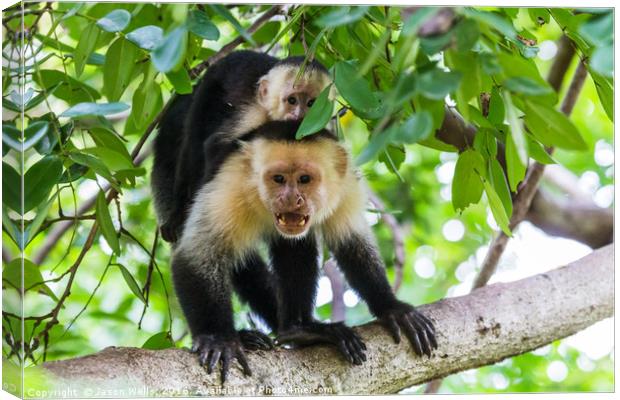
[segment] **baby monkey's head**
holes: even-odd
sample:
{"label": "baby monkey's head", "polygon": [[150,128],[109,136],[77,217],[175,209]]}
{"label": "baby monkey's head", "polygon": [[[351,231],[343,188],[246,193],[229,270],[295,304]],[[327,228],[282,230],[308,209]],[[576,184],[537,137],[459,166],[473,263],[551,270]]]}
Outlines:
{"label": "baby monkey's head", "polygon": [[340,201],[341,183],[345,177],[349,163],[347,151],[327,131],[299,140],[293,139],[298,123],[274,122],[263,126],[275,133],[260,137],[252,142],[250,149],[254,177],[262,204],[269,214],[278,233],[287,238],[303,237],[313,225],[319,224],[329,217]]}
{"label": "baby monkey's head", "polygon": [[331,81],[327,70],[319,62],[311,62],[306,65],[302,74],[298,75],[304,59],[304,57],[290,57],[278,63],[264,76],[259,79],[258,86],[258,102],[268,112],[270,120],[295,120],[302,119],[323,89],[329,85]]}

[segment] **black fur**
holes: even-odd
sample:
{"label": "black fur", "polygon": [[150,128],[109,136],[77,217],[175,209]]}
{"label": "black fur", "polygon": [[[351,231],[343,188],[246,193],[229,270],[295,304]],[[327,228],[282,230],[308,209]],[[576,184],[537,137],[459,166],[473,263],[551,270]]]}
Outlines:
{"label": "black fur", "polygon": [[162,230],[162,237],[168,241],[176,241],[183,227],[191,201],[201,185],[211,179],[218,167],[224,161],[218,155],[223,142],[212,136],[223,123],[233,117],[238,109],[246,103],[255,100],[258,79],[266,74],[279,60],[266,54],[249,51],[236,51],[222,59],[209,68],[200,83],[192,94],[177,97],[172,106],[164,115],[154,146],[155,165],[152,178],[156,204]]}

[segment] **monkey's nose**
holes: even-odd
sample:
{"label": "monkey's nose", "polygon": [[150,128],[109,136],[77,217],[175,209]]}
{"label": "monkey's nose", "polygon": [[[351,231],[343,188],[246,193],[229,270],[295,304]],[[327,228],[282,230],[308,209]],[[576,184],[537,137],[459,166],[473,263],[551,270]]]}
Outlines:
{"label": "monkey's nose", "polygon": [[297,198],[296,204],[298,208],[299,207],[303,206],[305,201],[304,200],[302,196],[300,194]]}

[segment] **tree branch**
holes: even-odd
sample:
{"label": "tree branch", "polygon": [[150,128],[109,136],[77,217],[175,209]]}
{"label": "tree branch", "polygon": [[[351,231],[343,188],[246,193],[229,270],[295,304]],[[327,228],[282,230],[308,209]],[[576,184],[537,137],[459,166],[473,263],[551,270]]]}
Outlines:
{"label": "tree branch", "polygon": [[[436,323],[439,348],[430,359],[417,357],[407,343],[394,344],[382,327],[372,323],[356,328],[368,346],[368,361],[361,366],[350,366],[331,347],[315,346],[305,349],[248,352],[248,356],[254,375],[245,379],[237,366],[230,371],[225,393],[236,395],[247,394],[262,395],[269,388],[276,394],[309,394],[320,388],[321,393],[364,394],[395,393],[405,388],[464,370],[492,364],[513,356],[527,352],[575,333],[600,320],[613,315],[613,245],[609,245],[565,267],[510,283],[498,283],[476,290],[470,295],[445,299],[420,309]],[[180,349],[152,350],[110,347],[94,355],[42,364],[58,387],[76,389],[76,398],[94,394],[96,390],[115,389],[121,397],[136,396],[127,390],[140,390],[140,396],[217,394],[219,377],[215,374],[209,375],[198,363],[195,355]],[[289,388],[300,392],[286,392]]]}

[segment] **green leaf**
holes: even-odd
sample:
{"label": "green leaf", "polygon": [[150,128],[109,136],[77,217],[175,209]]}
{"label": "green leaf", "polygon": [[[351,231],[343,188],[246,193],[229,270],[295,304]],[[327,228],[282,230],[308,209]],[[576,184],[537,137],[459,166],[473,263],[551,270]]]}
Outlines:
{"label": "green leaf", "polygon": [[359,155],[356,160],[356,165],[360,166],[375,158],[377,154],[385,149],[387,145],[391,142],[396,135],[400,127],[395,125],[391,125],[388,129],[373,135],[366,146]]}
{"label": "green leaf", "polygon": [[113,150],[121,155],[125,159],[131,162],[131,157],[125,145],[121,139],[114,132],[109,130],[105,128],[98,127],[94,127],[87,130],[95,143],[99,147],[104,147]]}
{"label": "green leaf", "polygon": [[590,68],[589,69],[590,74],[594,82],[600,102],[603,108],[609,119],[613,122],[614,118],[613,111],[613,99],[614,101],[613,84],[611,79],[605,78]]}
{"label": "green leaf", "polygon": [[108,181],[115,190],[120,191],[117,181],[112,175],[112,174],[102,161],[90,155],[76,152],[73,152],[69,154],[70,159],[79,164],[89,167],[96,174],[102,177]]}
{"label": "green leaf", "polygon": [[103,236],[110,247],[117,256],[121,254],[118,236],[113,224],[104,192],[100,191],[97,197],[96,204],[96,218]]}
{"label": "green leaf", "polygon": [[487,118],[494,126],[498,126],[504,123],[505,115],[505,109],[504,105],[503,100],[498,89],[494,86],[492,90],[491,95],[489,106],[489,113]]}
{"label": "green leaf", "polygon": [[475,45],[478,40],[480,36],[480,31],[477,23],[470,19],[464,19],[459,23],[455,29],[454,36],[456,40],[456,47],[459,52],[464,52],[469,50]]}
{"label": "green leaf", "polygon": [[496,13],[479,10],[468,7],[466,7],[463,11],[465,15],[478,21],[488,25],[489,27],[497,30],[503,35],[508,38],[512,39],[516,39],[517,33],[512,23]]}
{"label": "green leaf", "polygon": [[503,91],[501,93],[506,109],[507,119],[511,129],[511,134],[507,140],[512,140],[516,151],[522,165],[527,165],[528,158],[527,145],[521,121],[518,117],[515,106],[513,104],[511,96],[509,92]]}
{"label": "green leaf", "polygon": [[188,94],[192,93],[192,85],[190,77],[188,71],[184,68],[180,68],[177,70],[166,73],[166,76],[175,89],[176,93],[181,94]]}
{"label": "green leaf", "polygon": [[187,33],[184,27],[179,27],[168,34],[159,45],[152,50],[151,57],[153,64],[160,72],[166,73],[172,70],[183,61],[187,47]]}
{"label": "green leaf", "polygon": [[557,147],[572,150],[586,150],[588,146],[571,120],[564,114],[551,107],[525,100],[525,118],[526,124],[533,135],[540,142],[549,147]]}
{"label": "green leaf", "polygon": [[98,39],[100,30],[94,25],[88,25],[80,37],[74,53],[74,62],[76,77],[78,77],[82,74],[85,65],[88,58],[95,49]]}
{"label": "green leaf", "polygon": [[368,82],[362,77],[358,77],[357,72],[357,67],[349,62],[342,61],[337,63],[334,67],[335,84],[339,93],[353,109],[355,113],[363,117],[374,118],[380,117],[383,113],[381,109],[381,105],[375,95],[370,89]]}
{"label": "green leaf", "polygon": [[613,56],[614,52],[614,47],[612,43],[608,45],[596,48],[593,53],[590,62],[590,68],[602,75],[609,78],[613,78],[614,70],[614,60]]}
{"label": "green leaf", "polygon": [[110,102],[118,101],[128,86],[132,79],[136,61],[139,55],[139,51],[137,47],[129,41],[122,38],[118,38],[112,43],[107,51],[106,56],[105,63],[103,67],[103,92]]}
{"label": "green leaf", "polygon": [[512,234],[509,227],[509,219],[503,206],[500,198],[493,188],[489,183],[490,182],[484,181],[484,189],[487,196],[488,202],[495,220],[500,228],[507,236],[512,237]]}
{"label": "green leaf", "polygon": [[239,22],[231,13],[227,8],[220,4],[210,4],[209,7],[216,13],[233,25],[236,31],[249,43],[251,47],[256,47],[256,44],[250,34],[243,28]]}
{"label": "green leaf", "polygon": [[175,347],[175,344],[171,337],[169,332],[160,332],[147,339],[146,342],[141,347],[145,349],[158,350]]}
{"label": "green leaf", "polygon": [[324,128],[330,120],[333,112],[333,101],[329,100],[329,96],[332,86],[330,85],[319,94],[314,103],[305,116],[296,133],[296,140],[313,134]]}
{"label": "green leaf", "polygon": [[35,145],[48,133],[49,125],[48,121],[34,121],[24,131],[24,140],[23,145],[21,139],[21,133],[15,126],[4,122],[2,128],[3,134],[2,140],[4,144],[18,152],[25,151]]}
{"label": "green leaf", "polygon": [[81,102],[88,102],[93,101],[101,97],[98,91],[92,87],[85,84],[71,77],[66,75],[62,72],[54,70],[41,70],[39,73],[33,74],[32,78],[39,86],[45,88],[48,92],[53,89],[53,95],[58,98],[65,101],[71,105]]}
{"label": "green leaf", "polygon": [[549,86],[540,84],[534,80],[527,77],[513,77],[504,81],[504,86],[509,90],[515,93],[522,94],[526,96],[537,96],[546,95],[552,93],[553,91]]}
{"label": "green leaf", "polygon": [[527,10],[532,21],[538,25],[542,25],[550,22],[550,14],[548,9],[544,8],[528,8]]}
{"label": "green leaf", "polygon": [[103,162],[110,171],[116,171],[135,168],[134,167],[133,163],[122,154],[114,150],[104,147],[92,147],[81,150],[85,153],[93,155]]}
{"label": "green leaf", "polygon": [[137,283],[134,278],[131,274],[126,267],[120,264],[116,264],[120,270],[130,290],[144,303],[146,303],[146,300],[143,295]]}
{"label": "green leaf", "polygon": [[515,147],[514,142],[510,137],[506,137],[506,158],[507,172],[510,188],[513,193],[517,191],[518,184],[522,181],[525,176],[526,168],[526,164],[522,163]]}
{"label": "green leaf", "polygon": [[143,133],[144,129],[152,121],[163,106],[162,94],[160,85],[155,82],[150,73],[145,73],[144,78],[139,88],[135,91],[133,99],[132,110],[125,127],[125,135],[132,134],[139,134]]}
{"label": "green leaf", "polygon": [[418,91],[427,98],[435,100],[442,100],[450,93],[454,91],[458,88],[462,74],[458,72],[448,72],[438,69],[433,69],[420,75],[418,81]]}
{"label": "green leaf", "polygon": [[62,162],[59,157],[50,155],[43,158],[29,168],[24,177],[24,214],[34,208],[47,199],[52,189],[58,182],[62,176],[63,166]]}
{"label": "green leaf", "polygon": [[141,48],[150,51],[154,49],[161,42],[163,38],[163,29],[157,26],[153,25],[148,25],[136,29],[126,35],[127,39]]}
{"label": "green leaf", "polygon": [[[596,46],[604,46],[611,45],[613,41],[613,12],[609,12],[609,13],[599,16],[594,17],[579,27],[579,34],[589,43]],[[613,57],[613,51],[612,53],[612,59]]]}
{"label": "green leaf", "polygon": [[22,214],[21,209],[21,176],[11,165],[3,161],[2,166],[2,203],[21,215]]}
{"label": "green leaf", "polygon": [[126,110],[130,107],[126,104],[121,102],[107,103],[98,103],[89,102],[85,103],[79,103],[60,114],[59,117],[78,118],[89,116],[100,116],[118,113]]}
{"label": "green leaf", "polygon": [[414,114],[406,120],[407,121],[400,126],[394,138],[394,142],[401,143],[414,144],[429,137],[433,130],[433,120],[431,114],[426,111],[421,111],[421,112]]}
{"label": "green leaf", "polygon": [[189,31],[202,38],[208,40],[216,41],[220,38],[220,33],[216,25],[211,21],[206,13],[198,9],[194,9],[189,12],[186,24]]}
{"label": "green leaf", "polygon": [[25,227],[24,232],[24,237],[25,245],[28,245],[36,236],[40,227],[45,220],[47,216],[50,209],[57,198],[57,195],[52,195],[46,203],[42,203],[36,210],[36,217]]}
{"label": "green leaf", "polygon": [[109,13],[97,21],[97,25],[102,29],[109,32],[118,32],[123,30],[127,27],[129,23],[131,18],[131,14],[126,10],[122,9],[118,9]]}
{"label": "green leaf", "polygon": [[23,259],[23,288],[22,285],[22,267],[20,258],[16,258],[6,264],[3,270],[2,277],[3,281],[14,287],[17,290],[25,289],[30,290],[42,290],[47,295],[56,301],[59,300],[47,285],[43,283],[44,280],[38,266],[28,259]]}
{"label": "green leaf", "polygon": [[353,7],[345,6],[340,7],[333,7],[335,10],[321,16],[315,21],[316,25],[322,28],[333,28],[339,26],[351,24],[363,18],[370,6],[357,6]]}
{"label": "green leaf", "polygon": [[456,164],[452,186],[452,202],[454,209],[458,212],[463,210],[471,204],[475,204],[479,202],[481,198],[483,190],[483,186],[481,176],[484,176],[485,168],[484,158],[476,151],[469,149],[460,154]]}
{"label": "green leaf", "polygon": [[542,145],[528,136],[527,137],[529,153],[530,157],[542,164],[554,164],[558,163],[547,153]]}
{"label": "green leaf", "polygon": [[510,191],[504,171],[496,158],[491,158],[489,161],[489,177],[495,191],[499,197],[506,213],[509,218],[512,215],[513,207]]}

